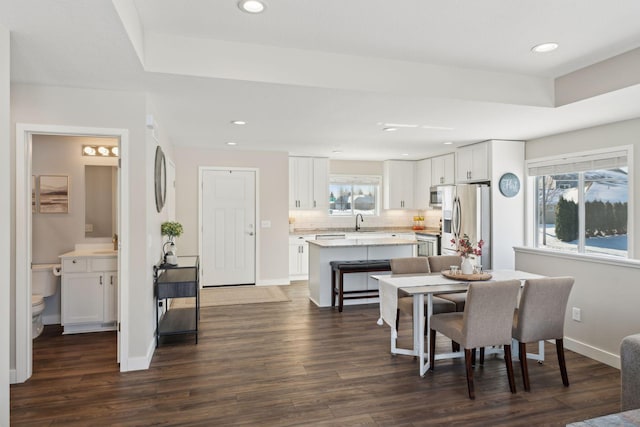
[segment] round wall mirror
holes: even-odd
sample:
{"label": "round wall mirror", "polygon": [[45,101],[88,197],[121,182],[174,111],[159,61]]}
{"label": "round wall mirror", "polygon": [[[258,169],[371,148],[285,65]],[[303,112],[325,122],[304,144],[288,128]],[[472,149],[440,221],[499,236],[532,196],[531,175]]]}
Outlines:
{"label": "round wall mirror", "polygon": [[155,197],[157,212],[160,213],[165,203],[166,193],[166,168],[165,157],[163,151],[159,145],[156,150],[155,157],[155,167],[154,171],[155,191]]}

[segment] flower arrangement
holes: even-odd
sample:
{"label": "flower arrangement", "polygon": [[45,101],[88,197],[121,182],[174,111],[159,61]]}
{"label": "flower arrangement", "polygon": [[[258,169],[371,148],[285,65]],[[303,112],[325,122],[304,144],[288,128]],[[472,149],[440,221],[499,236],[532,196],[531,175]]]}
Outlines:
{"label": "flower arrangement", "polygon": [[483,240],[478,240],[476,248],[471,242],[468,235],[464,234],[462,238],[457,241],[453,238],[450,243],[457,244],[457,251],[460,256],[467,258],[471,255],[482,256],[482,247],[484,243]]}
{"label": "flower arrangement", "polygon": [[179,237],[183,232],[183,226],[178,222],[174,222],[169,221],[161,223],[161,232],[163,236],[168,236],[171,242],[175,237]]}

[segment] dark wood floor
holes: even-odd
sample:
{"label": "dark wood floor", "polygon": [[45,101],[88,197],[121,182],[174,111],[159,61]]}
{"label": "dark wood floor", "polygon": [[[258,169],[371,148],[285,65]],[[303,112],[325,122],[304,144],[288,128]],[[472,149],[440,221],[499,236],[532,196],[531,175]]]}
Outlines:
{"label": "dark wood floor", "polygon": [[[532,392],[524,392],[520,376],[516,377],[518,394],[509,393],[503,360],[489,356],[483,367],[476,367],[476,401],[467,398],[464,365],[461,360],[439,361],[435,370],[422,378],[417,375],[417,362],[410,357],[389,355],[389,328],[377,326],[378,306],[346,307],[343,313],[316,307],[307,300],[306,281],[283,288],[292,300],[288,302],[202,308],[200,344],[194,346],[192,337],[178,339],[157,349],[149,371],[119,373],[116,363],[115,336],[111,333],[60,336],[58,327],[49,327],[34,343],[34,375],[28,382],[11,387],[11,426],[184,425],[218,426],[231,425],[262,426],[345,426],[504,425],[553,426],[619,411],[619,371],[569,351],[566,355],[571,387],[562,387],[553,345],[547,344],[544,365],[530,364]],[[404,322],[401,333],[410,334],[410,324]],[[448,342],[442,337],[438,346],[448,350]]]}

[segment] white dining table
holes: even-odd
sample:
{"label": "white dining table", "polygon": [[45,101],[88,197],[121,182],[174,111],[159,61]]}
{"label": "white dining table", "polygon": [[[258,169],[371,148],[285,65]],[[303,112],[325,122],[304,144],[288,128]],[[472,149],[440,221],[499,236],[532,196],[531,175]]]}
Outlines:
{"label": "white dining table", "polygon": [[[430,367],[429,360],[429,355],[425,348],[429,348],[429,338],[428,334],[425,341],[425,330],[429,329],[430,318],[433,313],[432,298],[434,294],[456,293],[466,291],[470,281],[461,279],[457,280],[445,277],[439,273],[417,274],[375,275],[371,276],[379,281],[380,306],[380,314],[379,325],[388,324],[391,329],[391,353],[395,355],[408,355],[417,357],[419,361],[419,375],[423,377]],[[413,349],[397,348],[397,332],[396,327],[397,299],[399,290],[413,298]],[[524,280],[545,277],[540,275],[517,270],[494,270],[488,272],[492,277],[487,281],[521,280],[524,284]],[[538,354],[527,354],[527,357],[540,361],[544,359],[543,343],[540,343]],[[435,359],[462,357],[462,352],[436,354]],[[427,303],[427,313],[425,313],[425,296]]]}

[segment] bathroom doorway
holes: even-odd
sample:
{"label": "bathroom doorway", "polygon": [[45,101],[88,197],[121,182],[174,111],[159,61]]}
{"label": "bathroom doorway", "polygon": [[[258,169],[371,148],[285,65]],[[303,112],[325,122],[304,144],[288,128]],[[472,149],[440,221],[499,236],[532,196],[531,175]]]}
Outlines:
{"label": "bathroom doorway", "polygon": [[[33,165],[33,152],[34,140],[48,136],[52,138],[109,138],[117,143],[119,153],[116,185],[117,207],[111,230],[120,236],[128,236],[128,213],[129,209],[128,198],[128,131],[121,129],[83,128],[60,126],[17,124],[16,129],[16,327],[15,333],[16,351],[16,368],[15,377],[10,378],[12,383],[25,382],[32,374],[31,303],[32,284],[31,279],[31,267],[34,250],[32,243],[33,234],[32,221],[32,213],[34,209],[32,202],[33,188],[38,181],[34,180]],[[125,321],[128,311],[128,245],[126,239],[119,239],[117,284],[119,288],[117,300],[118,311],[117,320],[117,360],[120,364],[120,371],[126,371],[128,349],[127,342],[128,332]],[[85,219],[81,218],[82,223],[86,224]],[[81,156],[81,152],[77,152],[77,156]],[[69,186],[73,185],[72,179]]]}

